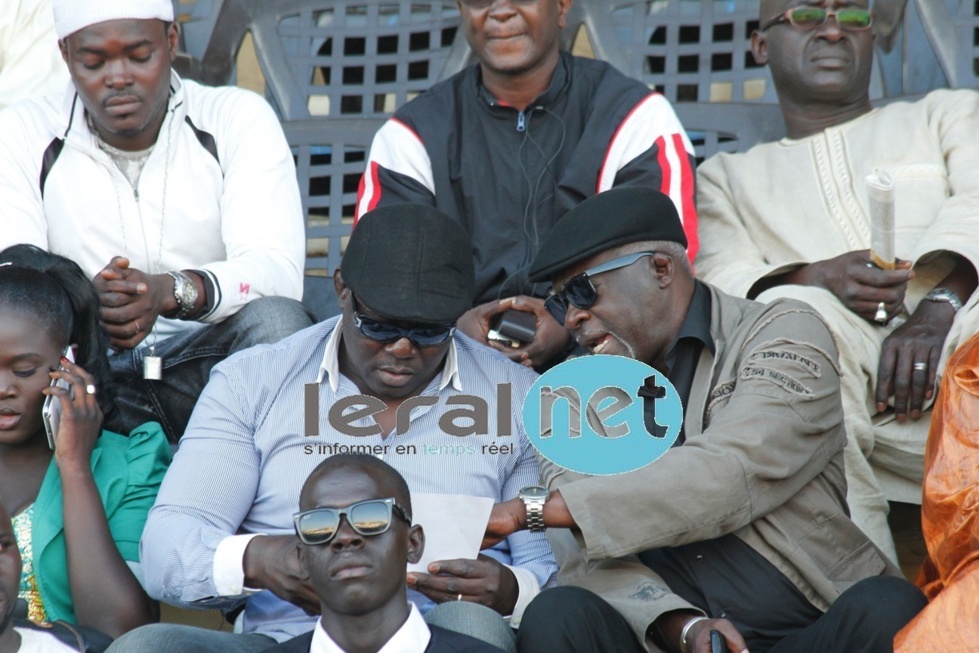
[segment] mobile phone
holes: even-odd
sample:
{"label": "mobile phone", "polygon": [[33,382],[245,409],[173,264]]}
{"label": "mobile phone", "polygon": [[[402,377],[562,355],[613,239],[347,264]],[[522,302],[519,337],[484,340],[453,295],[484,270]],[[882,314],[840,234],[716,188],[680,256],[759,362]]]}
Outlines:
{"label": "mobile phone", "polygon": [[[47,436],[49,447],[54,451],[62,411],[61,402],[58,397],[49,395],[45,399],[42,410],[42,416]],[[71,390],[68,382],[62,379],[52,379],[51,386],[56,386]],[[72,362],[74,362],[74,354],[70,345],[62,352],[62,356]]]}
{"label": "mobile phone", "polygon": [[500,342],[513,348],[517,348],[533,340],[536,329],[536,316],[532,313],[510,309],[498,316],[492,324],[487,336],[489,340]]}
{"label": "mobile phone", "polygon": [[716,630],[710,630],[710,637],[711,653],[726,653],[725,641],[722,634]]}

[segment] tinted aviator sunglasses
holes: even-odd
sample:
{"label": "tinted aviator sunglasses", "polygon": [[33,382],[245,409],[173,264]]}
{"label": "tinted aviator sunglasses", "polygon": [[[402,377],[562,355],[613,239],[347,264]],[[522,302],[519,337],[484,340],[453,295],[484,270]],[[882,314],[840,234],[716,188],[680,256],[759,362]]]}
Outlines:
{"label": "tinted aviator sunglasses", "polygon": [[390,323],[377,320],[361,315],[358,310],[358,302],[354,299],[353,317],[356,326],[364,336],[373,340],[384,343],[395,341],[406,337],[418,347],[428,347],[443,343],[451,337],[455,330],[455,326],[418,326],[407,328],[401,327]]}
{"label": "tinted aviator sunglasses", "polygon": [[616,258],[594,267],[590,268],[568,280],[561,292],[553,292],[545,301],[545,307],[551,315],[559,324],[564,325],[569,304],[581,309],[590,308],[597,300],[597,292],[589,277],[629,266],[644,257],[656,254],[653,250],[631,254]]}
{"label": "tinted aviator sunglasses", "polygon": [[330,542],[339,530],[341,518],[345,516],[350,527],[357,533],[364,536],[374,536],[382,534],[389,530],[392,520],[392,516],[395,512],[410,525],[411,521],[404,509],[397,504],[394,498],[372,499],[358,502],[344,508],[317,508],[297,513],[293,517],[296,534],[303,543],[309,545],[321,545]]}
{"label": "tinted aviator sunglasses", "polygon": [[872,13],[865,9],[841,9],[834,12],[821,7],[807,6],[801,6],[790,9],[769,21],[761,27],[762,32],[775,25],[787,22],[794,26],[809,29],[814,29],[823,25],[830,17],[834,17],[838,26],[842,29],[852,31],[861,31],[869,29],[872,25],[873,19]]}

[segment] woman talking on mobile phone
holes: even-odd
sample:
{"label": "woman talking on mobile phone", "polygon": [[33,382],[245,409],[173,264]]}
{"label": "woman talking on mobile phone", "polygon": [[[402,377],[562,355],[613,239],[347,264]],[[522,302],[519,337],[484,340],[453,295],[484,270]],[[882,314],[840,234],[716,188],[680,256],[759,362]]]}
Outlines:
{"label": "woman talking on mobile phone", "polygon": [[[102,430],[103,417],[114,409],[108,382],[107,339],[98,321],[98,299],[92,284],[74,262],[24,244],[0,251],[0,498],[8,507],[23,560],[19,597],[27,601],[29,618],[34,621],[63,621],[89,626],[114,637],[158,618],[158,606],[146,596],[139,582],[138,545],[147,514],[154,501],[171,455],[160,425],[150,422],[134,430],[128,437]],[[51,395],[61,404],[60,424],[51,450],[41,411],[47,396]],[[72,346],[77,364],[63,357],[68,346]],[[61,379],[68,388],[51,385]]]}

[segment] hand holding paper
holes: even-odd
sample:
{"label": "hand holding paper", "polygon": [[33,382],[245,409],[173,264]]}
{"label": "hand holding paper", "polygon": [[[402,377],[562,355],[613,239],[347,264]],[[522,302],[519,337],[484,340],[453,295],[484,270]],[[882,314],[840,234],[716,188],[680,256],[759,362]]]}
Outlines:
{"label": "hand holding paper", "polygon": [[414,493],[412,497],[413,511],[413,522],[421,525],[425,532],[425,551],[419,563],[408,565],[408,586],[437,602],[466,600],[480,603],[508,615],[516,602],[517,584],[512,572],[494,559],[479,554],[482,539],[494,501],[489,498],[453,495]]}

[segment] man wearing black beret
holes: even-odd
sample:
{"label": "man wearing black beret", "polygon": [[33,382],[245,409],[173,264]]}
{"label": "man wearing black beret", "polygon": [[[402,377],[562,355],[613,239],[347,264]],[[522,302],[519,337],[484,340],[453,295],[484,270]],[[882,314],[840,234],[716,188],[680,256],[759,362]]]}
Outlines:
{"label": "man wearing black beret", "polygon": [[[146,523],[141,551],[148,594],[177,605],[228,607],[245,599],[241,635],[163,623],[138,629],[115,641],[113,653],[252,652],[312,630],[321,602],[300,565],[293,519],[303,480],[325,458],[340,453],[368,453],[382,458],[406,479],[412,493],[455,494],[505,501],[539,482],[539,469],[519,416],[519,398],[525,396],[537,375],[455,331],[454,323],[471,304],[474,287],[473,257],[465,231],[435,208],[407,204],[382,207],[364,217],[352,235],[334,282],[343,313],[277,344],[250,349],[215,367]],[[513,652],[515,627],[525,606],[556,573],[556,564],[543,533],[517,533],[473,559],[441,559],[408,576],[409,599],[440,626],[462,631]],[[446,419],[474,397],[485,401],[485,433],[461,433],[477,418]],[[338,584],[357,584],[364,572],[354,552],[336,570]],[[513,396],[514,411],[498,409],[499,388]],[[432,522],[422,522],[434,543]]]}
{"label": "man wearing black beret", "polygon": [[[710,653],[710,631],[719,631],[728,651],[890,652],[892,636],[924,605],[924,598],[848,518],[843,465],[844,433],[836,345],[823,320],[806,304],[784,299],[766,305],[731,297],[695,279],[685,256],[685,241],[673,203],[655,190],[623,188],[596,195],[571,211],[548,235],[532,267],[531,278],[554,282],[547,309],[591,352],[632,357],[659,369],[674,385],[685,408],[683,428],[675,446],[647,467],[612,478],[583,476],[542,461],[543,476],[550,491],[542,517],[561,568],[558,588],[542,593],[526,611],[518,643],[521,653],[543,651],[653,651]],[[510,501],[496,505],[487,533],[487,542],[527,527],[523,503]]]}

